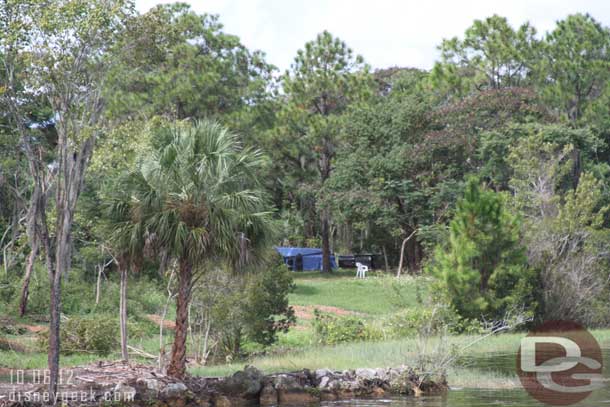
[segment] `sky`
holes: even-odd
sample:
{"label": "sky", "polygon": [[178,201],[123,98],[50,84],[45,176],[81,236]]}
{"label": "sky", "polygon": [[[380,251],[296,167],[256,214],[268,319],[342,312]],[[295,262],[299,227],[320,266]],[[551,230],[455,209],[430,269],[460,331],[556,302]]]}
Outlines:
{"label": "sky", "polygon": [[[289,68],[297,50],[323,30],[327,30],[344,41],[374,68],[397,66],[430,69],[438,57],[437,47],[443,39],[462,35],[475,19],[481,19],[496,14],[506,17],[514,27],[528,21],[541,33],[552,30],[556,21],[576,12],[587,12],[606,26],[610,26],[610,7],[607,0],[388,0],[181,0],[190,4],[197,13],[219,14],[226,32],[237,35],[248,48],[264,51],[268,61],[282,70]],[[136,0],[137,11],[144,12],[157,4],[172,2],[161,0]]]}

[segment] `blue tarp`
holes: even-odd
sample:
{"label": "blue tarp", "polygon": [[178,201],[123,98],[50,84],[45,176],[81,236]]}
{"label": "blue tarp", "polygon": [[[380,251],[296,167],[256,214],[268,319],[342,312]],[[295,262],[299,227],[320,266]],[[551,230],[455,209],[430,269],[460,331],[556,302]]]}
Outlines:
{"label": "blue tarp", "polygon": [[[322,249],[316,248],[283,247],[276,247],[276,249],[283,258],[285,263],[293,270],[294,261],[297,255],[301,255],[303,262],[303,270],[309,271],[312,270],[322,270]],[[337,268],[335,258],[332,254],[331,256],[330,261],[332,268]]]}

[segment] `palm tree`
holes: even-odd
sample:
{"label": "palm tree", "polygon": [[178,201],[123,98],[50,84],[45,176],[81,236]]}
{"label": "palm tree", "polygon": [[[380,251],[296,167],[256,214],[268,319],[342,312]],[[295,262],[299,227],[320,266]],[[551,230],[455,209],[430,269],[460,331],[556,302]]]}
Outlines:
{"label": "palm tree", "polygon": [[[166,145],[157,149],[143,159],[132,190],[129,208],[132,218],[140,227],[134,228],[143,233],[154,236],[157,244],[179,261],[178,292],[176,303],[176,328],[170,364],[167,373],[178,378],[184,377],[186,368],[186,346],[188,326],[188,311],[195,274],[213,263],[224,262],[231,264],[242,264],[244,260],[244,240],[254,247],[266,244],[271,231],[271,218],[264,192],[256,178],[265,162],[260,151],[242,148],[236,136],[218,124],[210,121],[200,121],[191,126],[177,125],[169,131],[169,140]],[[133,237],[132,242],[142,241]]]}

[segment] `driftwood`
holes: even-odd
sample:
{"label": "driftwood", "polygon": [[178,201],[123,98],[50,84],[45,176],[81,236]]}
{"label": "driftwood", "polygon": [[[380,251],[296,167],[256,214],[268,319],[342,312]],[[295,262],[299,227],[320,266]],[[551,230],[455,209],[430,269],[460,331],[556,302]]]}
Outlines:
{"label": "driftwood", "polygon": [[134,347],[130,345],[127,345],[127,348],[139,356],[150,359],[156,360],[159,357],[156,355],[154,355],[144,351],[144,350],[139,349]]}

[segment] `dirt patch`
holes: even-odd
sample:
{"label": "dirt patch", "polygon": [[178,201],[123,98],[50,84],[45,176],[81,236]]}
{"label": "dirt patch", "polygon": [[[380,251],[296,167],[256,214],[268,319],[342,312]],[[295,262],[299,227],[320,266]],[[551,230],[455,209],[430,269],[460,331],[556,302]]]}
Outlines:
{"label": "dirt patch", "polygon": [[[161,325],[162,318],[158,315],[154,314],[149,314],[145,316],[147,317],[146,318],[157,325]],[[169,320],[165,319],[164,321],[163,319],[163,325],[164,329],[176,330],[175,329],[176,326],[174,321]]]}
{"label": "dirt patch", "polygon": [[294,312],[297,318],[306,320],[310,320],[314,318],[314,310],[317,309],[323,312],[328,313],[334,314],[339,316],[358,315],[363,315],[353,311],[346,310],[341,308],[330,306],[319,305],[313,306],[307,306],[293,305]]}
{"label": "dirt patch", "polygon": [[48,326],[37,325],[33,325],[21,324],[17,326],[26,330],[31,333],[37,334],[48,330]]}

